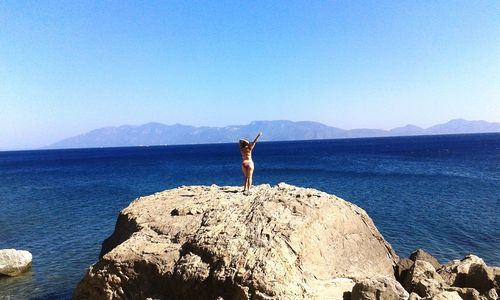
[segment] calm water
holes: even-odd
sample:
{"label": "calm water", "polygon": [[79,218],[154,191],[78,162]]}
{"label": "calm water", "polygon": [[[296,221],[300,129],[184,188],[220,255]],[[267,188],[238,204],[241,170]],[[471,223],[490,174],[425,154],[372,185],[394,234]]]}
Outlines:
{"label": "calm water", "polygon": [[[360,206],[368,212],[381,232],[400,256],[406,256],[416,248],[425,248],[443,262],[472,253],[479,255],[489,264],[500,265],[500,227],[498,213],[500,209],[500,134],[357,139],[341,140],[261,143],[254,150],[255,167],[254,184],[285,182],[296,185],[315,188],[335,194]],[[16,278],[0,278],[0,299],[67,299],[89,265],[96,261],[102,241],[112,233],[118,213],[136,197],[179,186],[199,184],[241,185],[242,179],[238,146],[234,144],[63,150],[0,152],[0,248],[28,249],[34,256],[32,272]]]}

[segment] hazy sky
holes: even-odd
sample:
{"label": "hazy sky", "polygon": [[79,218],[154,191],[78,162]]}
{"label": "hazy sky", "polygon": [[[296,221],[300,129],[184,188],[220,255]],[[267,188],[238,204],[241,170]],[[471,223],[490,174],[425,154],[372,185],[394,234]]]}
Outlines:
{"label": "hazy sky", "polygon": [[346,129],[364,127],[388,129],[410,123],[425,127],[457,118],[500,121],[500,1],[256,1],[164,1],[152,3],[148,1],[0,1],[0,149],[37,147],[99,127],[155,121],[170,124],[177,123],[214,126],[248,123],[253,120],[287,119],[292,120],[311,120]]}

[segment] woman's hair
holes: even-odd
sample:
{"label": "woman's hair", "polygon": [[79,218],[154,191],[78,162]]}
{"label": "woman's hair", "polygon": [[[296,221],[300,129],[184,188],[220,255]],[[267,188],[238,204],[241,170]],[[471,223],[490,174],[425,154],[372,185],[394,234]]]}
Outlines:
{"label": "woman's hair", "polygon": [[248,141],[244,139],[240,139],[239,142],[240,148],[242,149],[248,146],[249,145],[249,141]]}

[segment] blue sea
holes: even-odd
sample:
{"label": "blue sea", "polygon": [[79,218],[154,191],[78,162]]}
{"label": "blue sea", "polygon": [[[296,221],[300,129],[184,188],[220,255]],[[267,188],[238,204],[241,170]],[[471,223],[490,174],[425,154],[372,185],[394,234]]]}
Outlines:
{"label": "blue sea", "polygon": [[[427,250],[443,263],[470,253],[478,255],[491,265],[500,265],[500,134],[458,135],[378,138],[258,143],[253,154],[256,166],[254,184],[285,182],[300,186],[316,188],[341,197],[365,209],[399,256],[406,256],[419,247]],[[183,185],[241,185],[243,181],[238,144],[224,144],[88,149],[0,152],[0,248],[28,249],[33,255],[33,266],[31,271],[15,278],[0,277],[0,299],[68,299],[87,268],[97,260],[102,241],[112,233],[118,213],[137,197]]]}

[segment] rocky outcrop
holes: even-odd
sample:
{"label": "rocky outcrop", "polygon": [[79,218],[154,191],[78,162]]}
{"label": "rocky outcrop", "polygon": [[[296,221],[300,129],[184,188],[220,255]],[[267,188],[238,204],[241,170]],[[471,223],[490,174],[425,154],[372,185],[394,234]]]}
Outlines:
{"label": "rocky outcrop", "polygon": [[460,260],[453,260],[442,266],[434,257],[424,251],[419,249],[410,255],[410,257],[401,259],[396,266],[395,270],[396,278],[410,294],[410,299],[453,299],[476,300],[498,300],[498,294],[500,287],[497,275],[498,268],[494,267],[488,267],[481,258],[474,255],[469,255]]}
{"label": "rocky outcrop", "polygon": [[32,255],[30,252],[23,250],[8,249],[0,250],[0,275],[12,276],[16,276],[30,269],[32,262]]}
{"label": "rocky outcrop", "polygon": [[[281,184],[277,186],[262,185],[255,187],[250,196],[243,195],[238,187],[198,186],[183,187],[139,198],[121,212],[113,235],[104,242],[100,260],[92,266],[78,286],[74,294],[75,299],[214,299],[219,297],[226,299],[335,299],[348,298],[356,281],[381,275],[386,277],[388,282],[394,283],[394,267],[398,259],[391,247],[383,238],[365,211],[355,205],[334,196],[315,190]],[[401,289],[395,286],[385,289],[388,293],[402,293]]]}
{"label": "rocky outcrop", "polygon": [[378,299],[417,300],[497,300],[500,289],[500,268],[487,266],[481,258],[471,255],[442,265],[432,255],[420,249],[400,261],[389,244],[382,237],[365,211],[356,206],[337,197],[315,190],[280,184],[273,187],[266,185],[256,186],[250,196],[243,195],[238,187],[198,186],[182,187],[137,199],[119,214],[114,233],[103,242],[99,261],[91,267],[75,291],[74,299],[329,299],[374,300]]}

